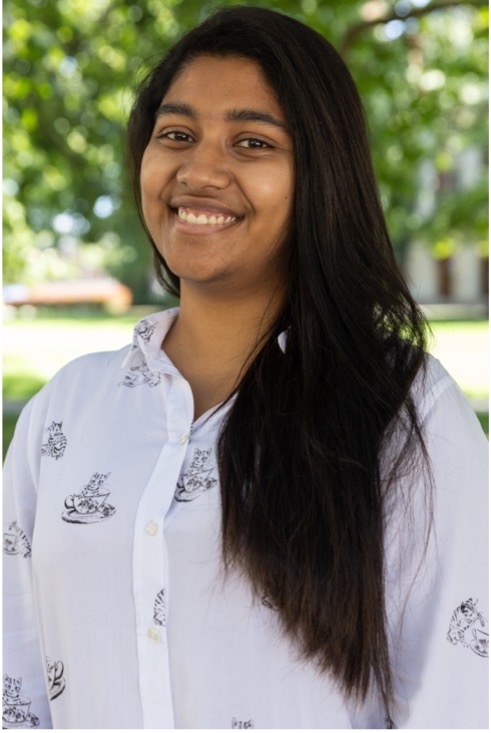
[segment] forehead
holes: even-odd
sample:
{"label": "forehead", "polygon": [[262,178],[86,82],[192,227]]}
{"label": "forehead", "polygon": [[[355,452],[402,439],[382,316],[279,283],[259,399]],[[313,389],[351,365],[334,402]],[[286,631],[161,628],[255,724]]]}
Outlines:
{"label": "forehead", "polygon": [[237,56],[218,57],[210,56],[199,56],[188,63],[182,68],[167,91],[162,102],[187,102],[198,108],[201,106],[218,114],[222,111],[234,108],[251,107],[260,108],[284,118],[284,115],[273,91],[266,80],[260,66],[252,60]]}

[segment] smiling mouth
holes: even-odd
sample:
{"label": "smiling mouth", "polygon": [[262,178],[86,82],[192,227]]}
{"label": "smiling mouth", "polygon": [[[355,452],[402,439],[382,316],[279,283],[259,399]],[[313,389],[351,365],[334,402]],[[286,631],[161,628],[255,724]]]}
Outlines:
{"label": "smiling mouth", "polygon": [[217,226],[231,224],[240,220],[239,218],[232,215],[227,215],[218,213],[206,212],[194,210],[186,207],[179,207],[175,210],[179,221],[189,224],[201,226]]}

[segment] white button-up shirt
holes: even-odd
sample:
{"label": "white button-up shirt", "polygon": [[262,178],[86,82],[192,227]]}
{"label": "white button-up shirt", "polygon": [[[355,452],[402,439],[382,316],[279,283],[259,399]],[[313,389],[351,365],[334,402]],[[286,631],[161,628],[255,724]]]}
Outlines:
{"label": "white button-up shirt", "polygon": [[[295,644],[282,633],[277,612],[267,598],[254,598],[247,580],[238,573],[223,574],[220,547],[220,488],[215,452],[217,436],[229,406],[205,414],[194,422],[192,389],[160,348],[177,311],[173,310],[147,317],[136,326],[133,345],[117,352],[88,355],[69,364],[30,402],[21,415],[6,463],[4,522],[5,639],[3,722],[5,728],[386,728],[386,713],[375,694],[359,707],[344,698],[329,674],[320,674],[313,663],[300,661]],[[394,726],[407,728],[486,727],[488,630],[487,619],[487,519],[486,442],[478,422],[458,387],[437,361],[431,360],[427,383],[413,387],[434,472],[433,527],[426,553],[422,555],[429,505],[417,480],[409,491],[402,478],[386,532],[386,609],[395,681]]]}

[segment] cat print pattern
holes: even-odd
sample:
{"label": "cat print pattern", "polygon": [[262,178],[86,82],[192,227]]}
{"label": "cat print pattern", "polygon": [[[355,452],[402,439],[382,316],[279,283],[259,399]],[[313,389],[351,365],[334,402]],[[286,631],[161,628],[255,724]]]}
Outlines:
{"label": "cat print pattern", "polygon": [[3,716],[2,714],[3,727],[8,729],[17,728],[35,728],[39,726],[39,719],[35,714],[30,711],[31,700],[21,693],[22,683],[22,677],[14,678],[4,674],[3,679]]}
{"label": "cat print pattern", "polygon": [[161,626],[165,626],[166,619],[165,610],[165,589],[162,589],[157,595],[155,600],[154,607],[153,620],[155,624]]}
{"label": "cat print pattern", "polygon": [[106,485],[111,473],[100,473],[96,472],[92,476],[89,481],[81,490],[78,494],[72,494],[65,499],[65,510],[62,514],[62,519],[67,522],[78,524],[90,524],[102,521],[111,517],[116,511],[114,507],[107,503],[110,493]]}
{"label": "cat print pattern", "polygon": [[147,344],[149,343],[154,333],[157,324],[151,322],[144,318],[136,327],[134,333],[142,340]]}
{"label": "cat print pattern", "polygon": [[469,598],[458,606],[452,615],[446,639],[454,645],[459,644],[466,648],[470,648],[473,652],[482,657],[488,657],[489,649],[489,630],[487,621],[480,613],[477,608],[478,599]]}
{"label": "cat print pattern", "polygon": [[254,721],[252,720],[243,721],[232,718],[231,724],[231,728],[234,729],[251,729],[255,727],[254,725]]}
{"label": "cat print pattern", "polygon": [[150,370],[145,364],[131,367],[120,384],[120,386],[130,387],[131,388],[146,385],[150,387],[156,387],[161,383],[162,376],[159,372]]}
{"label": "cat print pattern", "polygon": [[48,692],[50,700],[53,701],[62,694],[65,689],[64,666],[61,661],[52,662],[47,656],[46,660],[47,672]]}
{"label": "cat print pattern", "polygon": [[45,430],[48,434],[47,441],[41,445],[41,453],[42,457],[51,457],[57,460],[61,459],[64,455],[67,445],[67,439],[65,435],[62,431],[62,422],[57,422],[53,421]]}
{"label": "cat print pattern", "polygon": [[31,548],[29,540],[27,536],[18,525],[15,520],[8,525],[8,531],[3,534],[3,550],[6,555],[22,555],[23,558],[27,558],[31,556]]}
{"label": "cat print pattern", "polygon": [[175,493],[175,499],[180,502],[188,502],[194,500],[204,492],[214,487],[218,484],[218,479],[213,475],[215,471],[214,466],[210,464],[211,449],[200,449],[196,448],[193,457],[192,461],[187,471],[183,472],[178,481]]}

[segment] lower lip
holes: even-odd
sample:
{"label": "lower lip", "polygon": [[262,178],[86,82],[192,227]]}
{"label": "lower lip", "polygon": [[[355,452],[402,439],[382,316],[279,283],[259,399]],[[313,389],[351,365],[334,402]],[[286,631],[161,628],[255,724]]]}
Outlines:
{"label": "lower lip", "polygon": [[177,231],[189,234],[198,235],[206,235],[221,232],[226,230],[241,222],[241,219],[236,219],[230,222],[219,224],[206,224],[202,225],[198,224],[193,224],[182,220],[174,213],[174,227]]}

